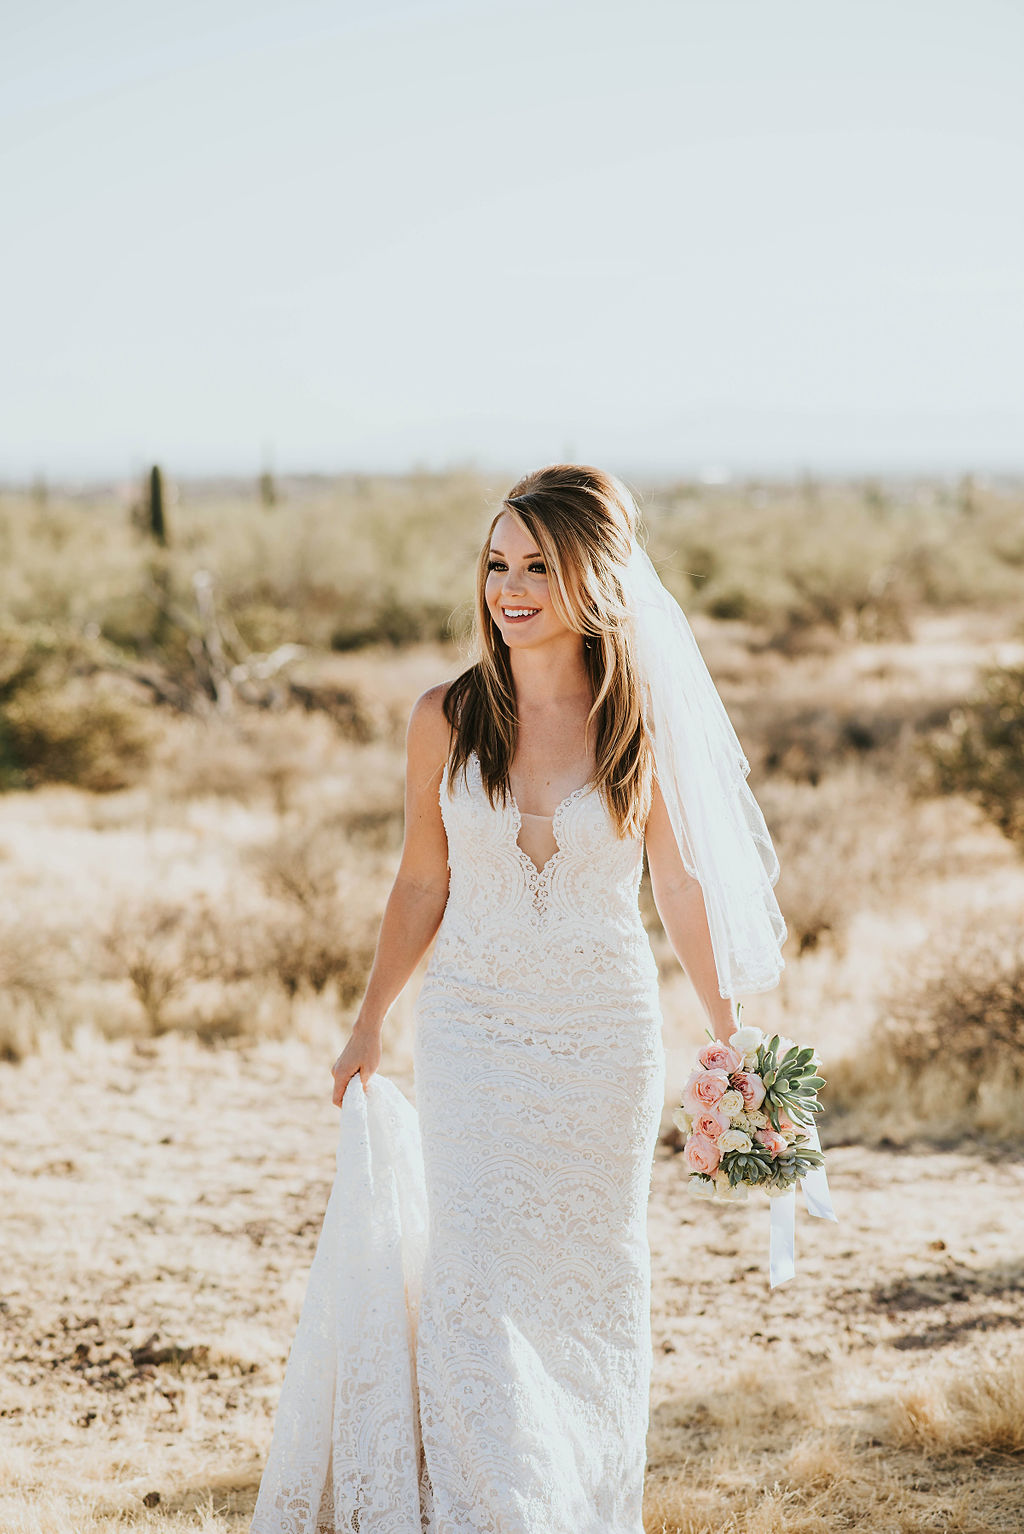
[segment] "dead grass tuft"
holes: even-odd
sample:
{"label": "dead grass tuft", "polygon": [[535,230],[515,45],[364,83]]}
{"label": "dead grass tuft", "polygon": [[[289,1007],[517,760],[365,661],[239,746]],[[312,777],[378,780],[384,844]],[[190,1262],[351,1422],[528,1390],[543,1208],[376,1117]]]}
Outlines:
{"label": "dead grass tuft", "polygon": [[885,1432],[890,1442],[923,1450],[930,1455],[969,1453],[975,1455],[1024,1453],[1024,1347],[1018,1343],[1000,1356],[975,1357],[952,1373],[947,1365],[934,1365],[889,1404]]}

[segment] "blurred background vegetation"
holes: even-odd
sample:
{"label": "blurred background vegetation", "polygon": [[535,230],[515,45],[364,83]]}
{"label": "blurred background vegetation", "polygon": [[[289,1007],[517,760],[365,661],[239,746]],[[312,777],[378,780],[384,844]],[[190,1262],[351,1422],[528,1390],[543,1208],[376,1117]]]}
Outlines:
{"label": "blurred background vegetation", "polygon": [[[73,493],[42,485],[0,493],[0,843],[0,1054],[16,1060],[46,1037],[185,1029],[212,1040],[282,1034],[295,1026],[295,1004],[319,997],[334,1034],[361,992],[401,838],[402,745],[408,710],[419,689],[458,671],[469,653],[474,555],[500,491],[476,474],[273,478],[252,483],[172,481],[156,466],[137,487]],[[1023,1130],[1024,960],[1013,919],[1024,839],[1024,484],[972,480],[636,484],[658,569],[688,613],[741,736],[784,869],[778,894],[791,931],[778,1007],[781,1027],[841,994],[831,1106],[834,1135],[950,1133],[948,1070],[961,1072],[958,1131],[1007,1136]],[[642,907],[664,972],[669,1013],[694,1022],[645,883]],[[392,1047],[408,1051],[408,1016]]]}

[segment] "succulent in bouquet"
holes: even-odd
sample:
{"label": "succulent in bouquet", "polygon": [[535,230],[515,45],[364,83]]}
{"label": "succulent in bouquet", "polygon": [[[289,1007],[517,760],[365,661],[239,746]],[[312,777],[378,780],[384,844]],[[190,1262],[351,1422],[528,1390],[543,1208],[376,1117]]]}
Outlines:
{"label": "succulent in bouquet", "polygon": [[[675,1124],[686,1136],[683,1151],[692,1191],[699,1196],[728,1202],[746,1198],[749,1187],[761,1188],[770,1196],[788,1193],[810,1170],[825,1166],[813,1120],[821,1108],[817,1095],[825,1080],[819,1073],[820,1062],[813,1048],[799,1045],[777,1034],[768,1039],[757,1027],[739,1026],[726,1043],[707,1030],[710,1041],[699,1049],[696,1064],[683,1088],[681,1105],[672,1116]],[[737,1007],[738,1025],[743,1004]]]}

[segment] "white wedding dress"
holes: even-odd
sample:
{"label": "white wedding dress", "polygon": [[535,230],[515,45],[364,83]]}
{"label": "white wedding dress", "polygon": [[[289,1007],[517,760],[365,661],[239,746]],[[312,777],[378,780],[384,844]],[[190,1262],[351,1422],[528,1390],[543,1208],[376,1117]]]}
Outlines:
{"label": "white wedding dress", "polygon": [[619,838],[598,791],[582,787],[561,802],[551,824],[557,849],[540,871],[518,843],[522,819],[515,804],[492,809],[473,756],[467,780],[439,793],[449,844],[450,895],[416,1007],[415,1108],[378,1072],[364,1094],[356,1077],[342,1103],[338,1169],[287,1371],[252,1527],[258,1534],[641,1534],[651,1363],[649,1253],[645,1224],[654,1150],[664,1098],[664,1062],[656,964],[638,910],[643,838]]}

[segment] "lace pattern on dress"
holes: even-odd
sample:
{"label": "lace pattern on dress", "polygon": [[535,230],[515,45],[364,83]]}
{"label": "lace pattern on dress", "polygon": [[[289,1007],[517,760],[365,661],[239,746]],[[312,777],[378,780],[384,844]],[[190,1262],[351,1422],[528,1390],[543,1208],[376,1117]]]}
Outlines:
{"label": "lace pattern on dress", "polygon": [[[386,1128],[369,1087],[368,1157],[357,1137],[339,1157],[338,1172],[283,1393],[253,1534],[641,1534],[650,1370],[650,1270],[646,1218],[653,1154],[664,1098],[664,1065],[656,966],[637,906],[643,840],[618,837],[599,793],[583,786],[565,799],[554,816],[557,848],[541,871],[518,845],[519,808],[490,806],[474,757],[465,780],[439,790],[449,849],[450,895],[415,1009],[416,1111],[397,1107]],[[346,1091],[341,1120],[359,1118],[359,1082]]]}

